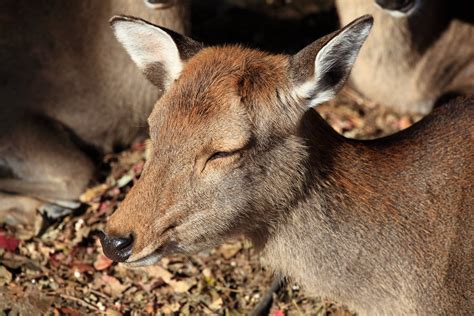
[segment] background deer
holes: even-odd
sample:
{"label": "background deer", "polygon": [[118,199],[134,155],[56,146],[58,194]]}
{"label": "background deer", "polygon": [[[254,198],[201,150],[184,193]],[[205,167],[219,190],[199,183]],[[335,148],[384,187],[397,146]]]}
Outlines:
{"label": "background deer", "polygon": [[341,24],[345,25],[355,18],[364,14],[371,14],[374,18],[374,27],[354,66],[350,79],[355,89],[373,101],[400,111],[427,113],[441,97],[451,95],[472,95],[474,91],[474,18],[468,2],[462,1],[454,3],[443,0],[335,0]]}
{"label": "background deer", "polygon": [[3,1],[1,11],[2,26],[0,48],[1,71],[0,144],[0,222],[6,222],[13,225],[30,224],[34,221],[37,208],[41,207],[49,211],[57,212],[66,207],[77,207],[75,201],[94,177],[96,163],[94,155],[110,152],[114,147],[126,146],[145,130],[146,119],[151,111],[153,102],[162,94],[162,87],[148,83],[123,51],[113,36],[107,21],[112,14],[123,13],[139,15],[180,32],[188,32],[188,6],[186,1],[132,1],[122,0],[92,1],[59,1]]}
{"label": "background deer", "polygon": [[[156,104],[149,118],[151,150],[141,177],[109,220],[106,232],[100,235],[106,256],[131,266],[149,265],[172,253],[193,253],[219,244],[228,238],[242,234],[251,239],[273,269],[296,280],[312,293],[327,296],[346,304],[361,314],[446,314],[453,310],[466,314],[473,309],[473,206],[474,158],[472,118],[474,114],[473,99],[455,102],[439,108],[426,118],[403,132],[380,140],[360,141],[347,139],[336,133],[311,107],[331,98],[343,85],[372,24],[372,18],[364,16],[342,29],[311,44],[293,56],[275,55],[238,46],[203,47],[193,40],[135,18],[117,17],[111,20],[116,36],[145,75],[167,91]],[[156,81],[157,75],[167,80]]]}

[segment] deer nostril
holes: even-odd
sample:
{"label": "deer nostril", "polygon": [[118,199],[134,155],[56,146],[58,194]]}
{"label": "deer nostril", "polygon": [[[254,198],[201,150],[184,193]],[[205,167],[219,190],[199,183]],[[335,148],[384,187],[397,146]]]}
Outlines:
{"label": "deer nostril", "polygon": [[134,240],[133,235],[123,236],[109,236],[103,232],[99,232],[99,236],[103,249],[105,255],[114,261],[121,262],[126,261],[131,254]]}
{"label": "deer nostril", "polygon": [[131,247],[133,243],[133,238],[131,235],[128,237],[114,237],[110,239],[112,240],[111,242],[114,248],[118,250],[123,250]]}

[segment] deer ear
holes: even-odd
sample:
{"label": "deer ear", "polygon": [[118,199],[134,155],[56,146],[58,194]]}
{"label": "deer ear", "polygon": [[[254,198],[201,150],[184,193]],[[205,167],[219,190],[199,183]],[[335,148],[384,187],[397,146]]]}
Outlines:
{"label": "deer ear", "polygon": [[342,29],[326,36],[312,43],[290,58],[290,70],[298,97],[308,100],[308,107],[312,107],[316,105],[331,99],[340,90],[347,79],[360,49],[368,36],[373,23],[373,18],[367,15],[357,19]]}
{"label": "deer ear", "polygon": [[179,77],[184,62],[204,47],[199,43],[185,36],[179,34],[163,27],[157,26],[137,18],[126,16],[114,16],[110,21],[116,37],[125,49],[132,59],[143,72],[148,80],[160,88],[165,89],[175,80]]}

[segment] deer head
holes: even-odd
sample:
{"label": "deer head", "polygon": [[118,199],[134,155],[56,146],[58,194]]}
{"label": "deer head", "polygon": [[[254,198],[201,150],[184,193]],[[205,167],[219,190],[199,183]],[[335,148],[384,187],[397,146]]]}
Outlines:
{"label": "deer head", "polygon": [[345,82],[358,53],[372,26],[372,18],[368,16],[361,17],[346,27],[314,42],[293,56],[275,55],[238,46],[206,47],[191,39],[136,18],[120,16],[111,20],[115,35],[148,79],[165,90],[165,94],[158,100],[149,118],[151,153],[140,178],[108,222],[106,232],[102,236],[104,251],[110,258],[133,265],[153,264],[165,255],[178,252],[191,253],[218,245],[231,236],[243,234],[251,238],[256,245],[263,243],[278,211],[286,209],[297,202],[304,185],[304,176],[299,168],[308,157],[304,142],[298,134],[299,123],[305,112],[312,107],[333,97]]}

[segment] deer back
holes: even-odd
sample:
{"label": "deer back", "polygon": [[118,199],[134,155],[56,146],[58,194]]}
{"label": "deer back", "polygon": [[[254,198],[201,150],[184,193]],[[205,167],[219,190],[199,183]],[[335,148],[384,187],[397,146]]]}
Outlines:
{"label": "deer back", "polygon": [[32,113],[50,118],[64,125],[83,141],[104,151],[108,151],[115,145],[125,145],[135,138],[139,132],[145,129],[147,117],[151,111],[153,103],[163,92],[148,82],[135,67],[113,36],[108,21],[113,14],[132,14],[141,16],[180,32],[188,32],[188,9],[186,1],[176,1],[171,7],[156,9],[148,7],[144,1],[113,0],[115,1],[85,1],[50,1],[46,3],[34,1],[6,1],[2,3],[2,41],[1,45],[2,77],[8,78],[2,85],[2,98],[7,108],[2,110],[5,121],[11,121],[13,116],[19,117],[25,113]]}
{"label": "deer back", "polygon": [[419,0],[416,11],[407,16],[396,16],[376,5],[375,0],[337,0],[336,4],[342,26],[361,14],[370,14],[374,16],[374,27],[355,64],[350,79],[354,87],[364,95],[374,101],[401,111],[427,113],[440,97],[449,94],[471,95],[474,91],[474,27],[472,18],[465,13],[470,11],[465,4],[459,3],[452,5],[443,0],[429,1]]}

